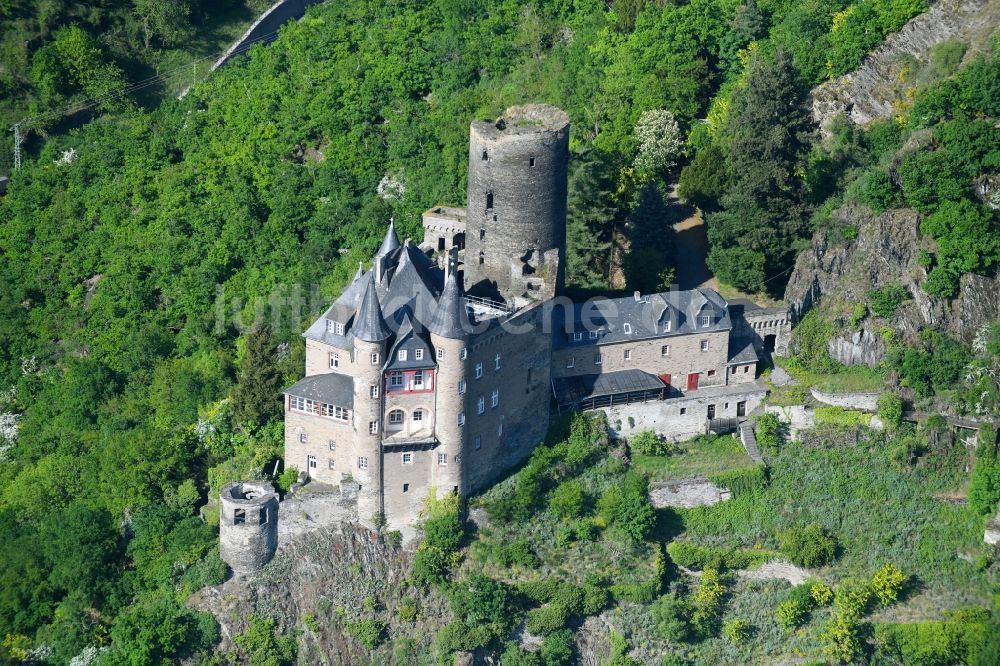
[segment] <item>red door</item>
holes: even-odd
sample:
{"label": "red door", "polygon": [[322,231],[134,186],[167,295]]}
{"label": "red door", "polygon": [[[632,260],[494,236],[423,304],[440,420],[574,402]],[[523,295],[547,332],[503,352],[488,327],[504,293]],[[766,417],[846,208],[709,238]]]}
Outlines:
{"label": "red door", "polygon": [[699,373],[689,373],[687,380],[687,391],[693,391],[698,389]]}

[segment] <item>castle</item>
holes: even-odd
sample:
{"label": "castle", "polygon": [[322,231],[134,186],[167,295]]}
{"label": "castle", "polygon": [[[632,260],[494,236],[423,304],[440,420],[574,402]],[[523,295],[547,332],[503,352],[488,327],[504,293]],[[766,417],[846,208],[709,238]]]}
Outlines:
{"label": "castle", "polygon": [[772,335],[780,346],[789,327],[784,311],[744,311],[708,288],[571,303],[564,296],[569,120],[564,112],[548,105],[513,107],[495,122],[473,122],[470,131],[467,208],[433,208],[423,215],[423,243],[400,242],[392,223],[368,271],[361,266],[350,284],[321,317],[306,330],[305,378],[285,390],[285,465],[306,471],[312,479],[332,484],[357,483],[358,517],[365,522],[380,514],[393,526],[414,523],[430,490],[469,494],[481,489],[528,456],[546,434],[553,410],[602,408],[630,424],[649,415],[698,431],[720,419],[744,417],[764,396],[756,379],[758,354]]}

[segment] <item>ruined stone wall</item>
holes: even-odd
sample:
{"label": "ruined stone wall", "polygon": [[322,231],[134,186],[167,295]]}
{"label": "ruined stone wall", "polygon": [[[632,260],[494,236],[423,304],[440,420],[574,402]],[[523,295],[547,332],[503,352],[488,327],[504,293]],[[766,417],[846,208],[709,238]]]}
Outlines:
{"label": "ruined stone wall", "polygon": [[877,411],[880,392],[826,393],[811,387],[810,391],[814,399],[823,404],[851,409],[873,412]]}

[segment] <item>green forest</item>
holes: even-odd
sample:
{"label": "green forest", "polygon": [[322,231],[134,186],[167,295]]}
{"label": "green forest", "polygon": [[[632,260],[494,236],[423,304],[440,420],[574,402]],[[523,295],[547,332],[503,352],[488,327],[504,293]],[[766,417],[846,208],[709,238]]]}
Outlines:
{"label": "green forest", "polygon": [[[115,664],[223,663],[215,619],[183,605],[192,592],[225,579],[215,524],[199,510],[231,478],[256,475],[281,453],[280,388],[298,379],[305,352],[300,334],[377,247],[392,217],[403,237],[419,235],[421,211],[438,203],[463,203],[469,121],[494,117],[513,103],[546,102],[565,108],[572,121],[567,274],[573,292],[665,288],[674,280],[673,239],[659,225],[671,186],[707,216],[711,267],[723,283],[747,292],[780,295],[797,253],[842,201],[858,200],[878,211],[906,204],[926,215],[920,231],[936,243],[926,257],[926,293],[951,298],[963,273],[994,274],[1000,258],[1000,215],[971,195],[969,180],[1000,168],[1000,57],[983,53],[959,71],[960,54],[941,52],[937,71],[894,119],[861,131],[845,124],[822,141],[805,104],[810,87],[853,70],[882,39],[928,8],[924,0],[584,0],[379,2],[348,0],[317,5],[272,43],[206,77],[196,68],[240,33],[263,3],[150,0],[81,4],[0,0],[0,121],[42,117],[25,144],[25,162],[0,200],[0,586],[0,663]],[[596,506],[560,508],[573,541],[620,540],[651,581],[569,580],[581,589],[514,587],[523,581],[483,582],[499,619],[474,616],[479,600],[452,592],[454,619],[435,645],[445,655],[475,635],[514,663],[538,663],[507,644],[516,617],[546,628],[549,663],[567,663],[564,624],[624,600],[673,629],[641,639],[708,643],[700,657],[672,649],[677,659],[739,659],[744,626],[721,623],[727,566],[715,566],[723,589],[681,590],[659,545],[683,528],[695,546],[778,549],[777,529],[755,513],[761,534],[735,533],[736,543],[720,543],[728,515],[684,514],[672,528],[639,501],[649,470],[619,467],[580,442],[602,437],[599,428],[576,437],[586,454],[573,473]],[[920,347],[895,346],[886,367],[901,367],[903,385],[970,409],[977,400],[996,410],[996,387],[985,374],[965,384],[964,366],[996,364],[995,339],[972,351],[931,330]],[[932,629],[962,648],[937,660],[876,663],[990,663],[987,561],[975,577],[974,610],[954,603],[955,618]],[[480,498],[504,530],[529,525],[566,479],[542,479],[522,498]],[[882,647],[916,640],[903,627],[862,622],[876,602],[837,617],[843,651],[868,630],[886,632]],[[255,665],[288,663],[294,650],[263,621],[238,657]],[[837,375],[818,343],[829,324],[815,318],[802,327],[796,370]],[[776,446],[777,466],[805,479],[831,462],[850,466],[857,450],[883,450],[881,441],[799,462]],[[441,534],[450,552],[470,544],[482,576],[498,575],[497,537]],[[982,508],[1000,499],[1000,466],[985,444],[977,475]],[[117,94],[123,85],[180,68],[202,81],[177,100],[180,76],[130,94]],[[450,591],[451,572],[429,552],[416,579]],[[622,478],[621,497],[600,501],[607,490],[587,474],[601,464]],[[908,576],[927,576],[936,562],[888,550]],[[869,473],[881,493],[900,472],[880,458]],[[872,294],[871,312],[891,312],[904,296],[889,291]],[[911,456],[927,433],[894,434],[889,444]],[[792,492],[780,484],[751,490],[778,507]],[[818,627],[833,611],[805,611],[796,625]],[[105,100],[78,114],[50,113],[97,98]],[[615,664],[628,664],[629,638],[622,637]],[[831,654],[848,662],[862,651]],[[11,166],[4,147],[0,173]],[[899,502],[927,503],[923,494]]]}

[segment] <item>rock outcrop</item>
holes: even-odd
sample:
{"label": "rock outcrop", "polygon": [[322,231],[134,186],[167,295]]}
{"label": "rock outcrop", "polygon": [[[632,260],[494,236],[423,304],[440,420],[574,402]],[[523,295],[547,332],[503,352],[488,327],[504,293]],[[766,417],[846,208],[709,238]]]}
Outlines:
{"label": "rock outcrop", "polygon": [[[999,279],[967,274],[962,276],[959,296],[949,300],[930,296],[921,289],[927,271],[917,263],[920,250],[930,241],[919,235],[920,213],[909,209],[890,210],[878,216],[864,206],[849,204],[835,210],[832,217],[857,230],[856,239],[845,241],[841,230],[820,230],[814,236],[810,246],[800,253],[786,289],[785,298],[796,322],[822,299],[825,310],[837,316],[845,329],[829,343],[831,356],[842,363],[876,365],[887,351],[882,329],[888,328],[909,342],[914,342],[920,329],[929,326],[969,343],[982,324],[1000,318],[1000,283]],[[855,330],[846,330],[849,314],[857,303],[867,303],[870,290],[900,283],[910,296],[888,320],[868,316]]]}
{"label": "rock outcrop", "polygon": [[927,12],[911,20],[898,32],[889,36],[884,43],[872,52],[857,70],[818,86],[812,93],[812,116],[822,128],[836,115],[843,113],[856,124],[865,125],[875,120],[891,117],[894,112],[894,103],[906,87],[900,85],[908,70],[908,61],[926,62],[933,47],[947,40],[957,40],[969,46],[966,58],[988,49],[989,39],[1000,23],[1000,0],[940,0]]}

